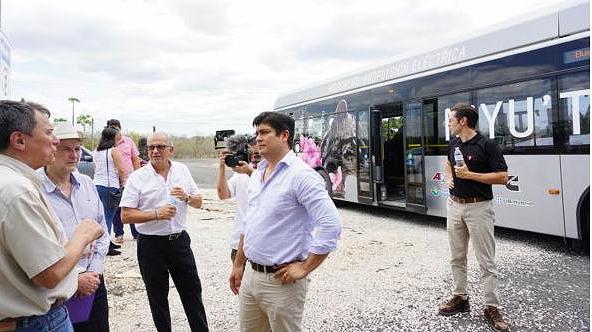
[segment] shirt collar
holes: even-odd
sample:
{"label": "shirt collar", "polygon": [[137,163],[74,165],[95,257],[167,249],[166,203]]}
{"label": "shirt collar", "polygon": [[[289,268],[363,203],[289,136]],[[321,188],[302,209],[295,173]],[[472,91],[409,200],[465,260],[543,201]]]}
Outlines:
{"label": "shirt collar", "polygon": [[[54,192],[57,188],[57,187],[49,177],[46,172],[45,167],[38,169],[38,173],[42,176],[43,186],[46,192],[49,193]],[[78,187],[80,186],[80,182],[78,178],[80,175],[75,171],[70,174],[70,180],[73,186],[74,187]]]}
{"label": "shirt collar", "polygon": [[[158,174],[154,168],[151,162],[150,161],[143,167],[147,167],[155,174],[153,175],[158,175]],[[169,173],[171,172],[173,168],[175,168],[173,161],[169,159],[168,161],[170,165],[169,172]]]}
{"label": "shirt collar", "polygon": [[40,188],[43,184],[43,178],[36,171],[26,164],[16,159],[6,155],[0,153],[0,165],[6,166],[6,167],[11,169],[24,176],[31,181]]}
{"label": "shirt collar", "polygon": [[[292,165],[297,159],[298,158],[291,149],[290,151],[284,155],[284,156],[278,163],[277,165],[285,164],[288,167]],[[266,159],[262,159],[257,165],[257,169],[259,170],[263,170],[267,167],[269,163]]]}
{"label": "shirt collar", "polygon": [[475,135],[471,139],[464,143],[465,144],[475,144],[477,141],[478,140],[483,136],[477,131]]}

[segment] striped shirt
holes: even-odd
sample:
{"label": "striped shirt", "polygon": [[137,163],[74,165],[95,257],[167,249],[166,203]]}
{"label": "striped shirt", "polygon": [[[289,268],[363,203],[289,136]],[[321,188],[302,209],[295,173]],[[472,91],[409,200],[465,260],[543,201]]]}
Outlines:
{"label": "striped shirt", "polygon": [[341,233],[340,219],[336,207],[327,193],[323,179],[309,166],[289,151],[276,166],[273,172],[264,183],[263,175],[268,163],[265,159],[257,165],[257,169],[250,177],[248,192],[249,203],[243,228],[245,254],[248,259],[259,264],[274,265],[305,260],[310,253],[321,255],[334,251]]}

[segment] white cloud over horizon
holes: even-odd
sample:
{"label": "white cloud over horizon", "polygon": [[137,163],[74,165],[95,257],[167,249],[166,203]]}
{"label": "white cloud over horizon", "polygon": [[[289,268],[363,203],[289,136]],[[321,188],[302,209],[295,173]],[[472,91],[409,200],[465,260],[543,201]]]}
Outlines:
{"label": "white cloud over horizon", "polygon": [[155,124],[158,129],[179,135],[209,135],[218,129],[235,129],[242,133],[252,131],[250,123],[259,112],[272,110],[275,99],[282,93],[379,62],[399,54],[440,44],[445,40],[461,38],[464,34],[550,3],[542,0],[501,1],[486,3],[466,0],[392,1],[385,0],[263,1],[124,0],[84,1],[9,0],[2,2],[2,29],[12,45],[12,96],[38,102],[48,106],[55,117],[71,118],[70,95],[82,101],[75,106],[76,114],[86,113],[93,115],[97,127],[102,127],[107,119],[118,118],[125,129],[147,134]]}

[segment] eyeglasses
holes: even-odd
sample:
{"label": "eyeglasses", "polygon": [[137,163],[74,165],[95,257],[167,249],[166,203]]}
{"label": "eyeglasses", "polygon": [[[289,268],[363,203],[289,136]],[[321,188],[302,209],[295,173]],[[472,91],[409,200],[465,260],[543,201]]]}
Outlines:
{"label": "eyeglasses", "polygon": [[151,151],[155,149],[155,147],[158,151],[162,151],[171,146],[168,145],[147,145],[148,151]]}

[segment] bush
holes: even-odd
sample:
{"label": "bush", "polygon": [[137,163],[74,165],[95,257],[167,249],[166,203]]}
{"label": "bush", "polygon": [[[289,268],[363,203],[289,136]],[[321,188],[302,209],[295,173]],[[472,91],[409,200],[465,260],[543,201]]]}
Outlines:
{"label": "bush", "polygon": [[[192,137],[176,136],[170,136],[173,142],[175,153],[175,159],[193,159],[216,158],[218,154],[214,147],[214,136],[196,136]],[[90,150],[94,150],[100,138],[100,133],[95,133],[94,137],[86,136],[83,140],[83,145]],[[150,135],[145,135],[135,132],[124,132],[124,134],[130,137],[137,144],[140,137]]]}

